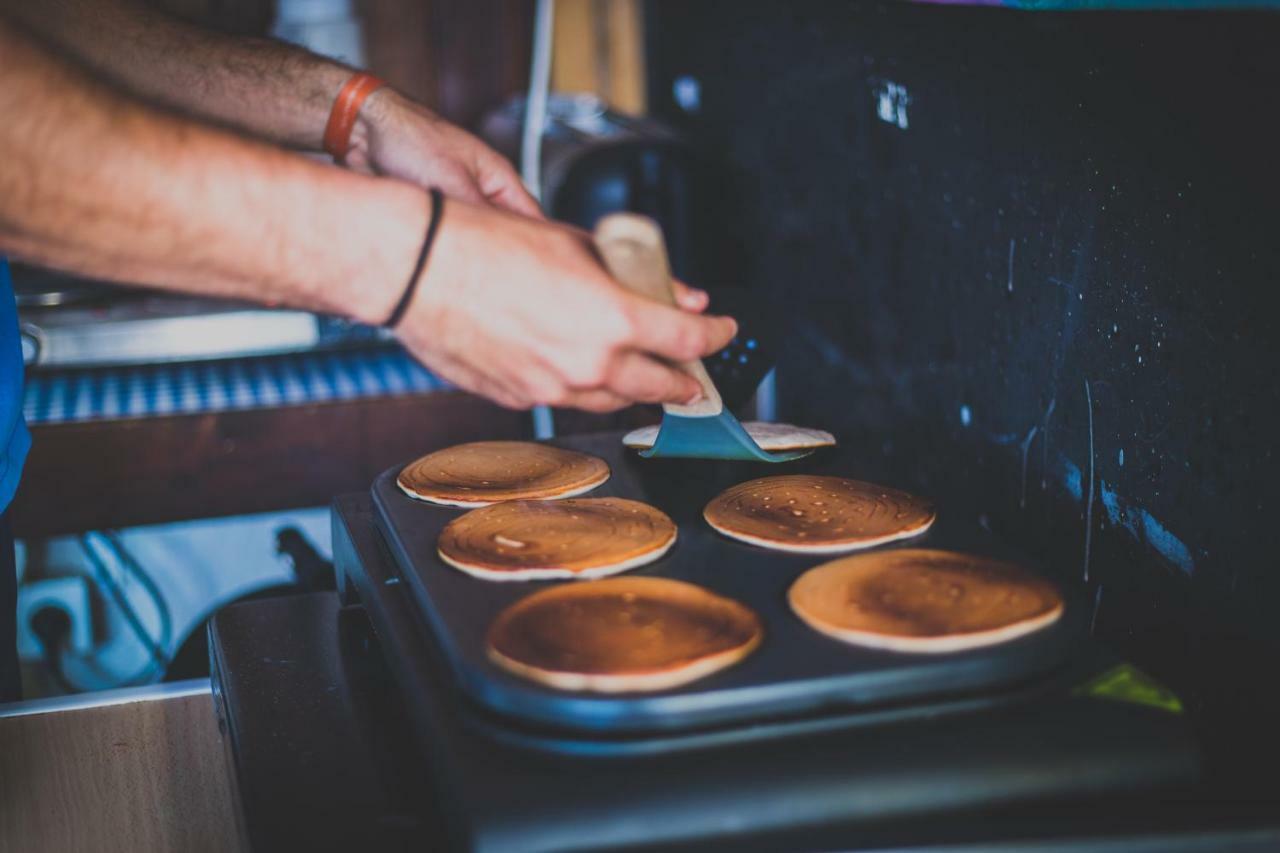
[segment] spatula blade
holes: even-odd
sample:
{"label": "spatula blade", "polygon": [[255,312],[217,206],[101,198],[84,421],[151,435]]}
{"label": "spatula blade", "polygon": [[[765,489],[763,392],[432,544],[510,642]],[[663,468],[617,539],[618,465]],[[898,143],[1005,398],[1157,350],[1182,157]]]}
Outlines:
{"label": "spatula blade", "polygon": [[760,448],[735,417],[726,410],[715,416],[689,417],[665,412],[659,432],[653,446],[641,452],[641,456],[648,458],[691,458],[758,461],[774,463],[791,461],[809,455],[813,450],[769,452]]}

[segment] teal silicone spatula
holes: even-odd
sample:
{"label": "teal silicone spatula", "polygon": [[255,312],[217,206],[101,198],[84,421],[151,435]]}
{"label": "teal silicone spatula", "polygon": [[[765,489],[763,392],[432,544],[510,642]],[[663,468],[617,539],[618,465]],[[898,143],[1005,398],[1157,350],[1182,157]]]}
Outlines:
{"label": "teal silicone spatula", "polygon": [[[690,405],[666,404],[660,428],[653,446],[641,452],[642,456],[653,458],[673,457],[778,462],[790,461],[808,455],[809,451],[766,452],[757,444],[723,403],[720,395],[702,363],[696,360],[678,365],[698,382],[703,390],[703,398]],[[607,216],[598,223],[594,235],[595,245],[611,274],[628,290],[668,305],[676,305],[668,258],[661,230],[653,220],[640,215],[621,213]]]}

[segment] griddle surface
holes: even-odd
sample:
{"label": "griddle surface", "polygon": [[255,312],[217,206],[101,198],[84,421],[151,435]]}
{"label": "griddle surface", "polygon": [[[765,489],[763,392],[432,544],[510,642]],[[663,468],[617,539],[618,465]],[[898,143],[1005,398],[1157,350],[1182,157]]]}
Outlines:
{"label": "griddle surface", "polygon": [[[774,552],[726,539],[710,529],[700,515],[706,502],[728,486],[754,477],[783,473],[823,473],[866,479],[912,491],[914,483],[893,480],[870,459],[858,459],[854,448],[822,452],[809,459],[783,466],[754,463],[643,459],[620,445],[621,432],[563,439],[552,443],[604,457],[612,469],[611,479],[589,496],[618,496],[646,501],[669,513],[679,526],[678,544],[664,558],[633,573],[687,580],[745,603],[758,613],[766,626],[763,646],[740,664],[688,686],[658,693],[605,696],[557,691],[509,675],[486,659],[484,632],[501,609],[548,584],[590,581],[488,582],[467,575],[441,562],[435,544],[442,527],[464,511],[410,500],[395,485],[399,466],[380,475],[372,489],[378,524],[426,628],[435,639],[464,693],[485,708],[526,723],[565,729],[617,734],[679,730],[796,714],[917,702],[961,694],[994,693],[1043,674],[1062,663],[1083,631],[1082,609],[1077,591],[1065,587],[1066,613],[1048,629],[1002,645],[957,654],[931,655],[892,653],[848,646],[812,631],[789,611],[785,592],[800,573],[832,558]],[[964,524],[966,514],[941,505],[933,530],[893,547],[952,548],[1032,564],[974,524]]]}

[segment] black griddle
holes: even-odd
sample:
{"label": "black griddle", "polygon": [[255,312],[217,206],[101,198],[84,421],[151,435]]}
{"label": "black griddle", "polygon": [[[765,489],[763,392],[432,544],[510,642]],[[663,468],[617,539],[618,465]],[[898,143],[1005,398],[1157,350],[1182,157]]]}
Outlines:
{"label": "black griddle", "polygon": [[[789,612],[785,591],[800,573],[831,558],[774,552],[729,540],[709,529],[701,515],[705,503],[730,484],[782,471],[779,467],[753,463],[642,459],[622,446],[620,432],[558,440],[555,445],[598,455],[610,463],[612,478],[591,495],[627,497],[648,502],[669,513],[679,526],[679,542],[664,558],[632,573],[686,580],[745,603],[761,615],[766,633],[762,646],[742,663],[693,684],[660,693],[608,696],[552,690],[505,673],[485,658],[484,635],[495,616],[510,603],[550,584],[590,581],[495,583],[473,578],[441,562],[435,549],[442,526],[465,511],[411,500],[395,486],[399,466],[380,475],[372,489],[376,521],[398,575],[387,582],[404,584],[420,624],[462,692],[480,709],[514,724],[592,736],[637,736],[759,724],[778,726],[793,718],[867,711],[905,715],[922,704],[962,700],[967,707],[1006,701],[1016,688],[1060,669],[1088,634],[1079,592],[1061,582],[1067,603],[1063,618],[1051,627],[1018,640],[985,649],[946,655],[903,654],[852,647],[814,632]],[[959,513],[941,505],[934,529],[900,546],[955,549],[1028,563],[1025,558]],[[872,459],[859,458],[858,448],[822,452],[784,469],[788,473],[823,473],[867,479],[912,491],[914,483],[885,480]]]}
{"label": "black griddle", "polygon": [[[736,850],[858,849],[998,837],[1024,840],[1046,830],[1037,820],[1052,803],[1075,802],[1077,809],[1052,811],[1066,822],[1052,834],[1116,831],[1118,818],[1138,820],[1150,802],[1165,802],[1200,777],[1200,760],[1187,717],[1151,707],[1093,697],[1075,689],[1117,660],[1087,639],[1070,655],[1066,666],[1007,690],[863,709],[825,709],[807,715],[718,727],[629,737],[552,729],[488,711],[464,695],[377,528],[371,497],[367,494],[338,497],[333,504],[333,549],[344,610],[366,613],[376,635],[330,637],[277,621],[285,654],[294,642],[304,671],[325,647],[345,638],[359,660],[381,658],[398,690],[362,686],[351,691],[348,702],[401,704],[419,749],[401,745],[394,754],[430,773],[429,792],[403,791],[443,822],[421,843],[430,848],[486,851],[702,849],[715,843]],[[279,728],[279,706],[293,706],[297,697],[272,695],[259,702],[271,723],[256,726],[251,708],[230,716],[230,730],[298,760],[297,731],[312,726],[317,745],[344,735],[303,696],[299,724]],[[253,633],[237,662],[215,653],[215,670],[227,670],[233,688],[245,671],[260,666],[263,636]],[[288,820],[292,793],[261,801],[270,820]],[[356,734],[358,753],[380,754],[381,722],[369,723],[379,731]],[[306,799],[304,822],[315,817],[315,802]],[[279,676],[269,671],[263,680],[274,686]],[[315,761],[304,749],[306,773]],[[1168,829],[1167,815],[1152,824]]]}

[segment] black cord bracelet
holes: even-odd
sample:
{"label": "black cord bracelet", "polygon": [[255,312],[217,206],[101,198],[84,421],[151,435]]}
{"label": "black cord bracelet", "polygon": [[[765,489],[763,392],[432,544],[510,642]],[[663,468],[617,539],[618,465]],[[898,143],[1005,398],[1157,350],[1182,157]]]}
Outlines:
{"label": "black cord bracelet", "polygon": [[444,198],[440,190],[433,187],[429,192],[431,203],[431,214],[422,245],[410,278],[400,298],[388,318],[382,325],[390,330],[399,324],[411,303],[424,269],[436,236],[443,212]]}

